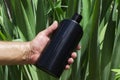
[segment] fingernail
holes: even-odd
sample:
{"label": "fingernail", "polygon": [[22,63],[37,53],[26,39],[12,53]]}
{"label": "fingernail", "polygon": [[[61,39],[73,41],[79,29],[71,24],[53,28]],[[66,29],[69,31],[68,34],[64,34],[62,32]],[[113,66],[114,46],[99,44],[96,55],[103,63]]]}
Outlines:
{"label": "fingernail", "polygon": [[52,23],[57,24],[58,24],[58,22],[56,20]]}

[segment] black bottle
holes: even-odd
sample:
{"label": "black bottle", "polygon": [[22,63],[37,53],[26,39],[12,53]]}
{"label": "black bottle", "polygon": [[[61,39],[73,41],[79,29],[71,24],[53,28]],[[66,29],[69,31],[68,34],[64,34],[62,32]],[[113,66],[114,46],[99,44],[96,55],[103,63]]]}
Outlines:
{"label": "black bottle", "polygon": [[71,18],[73,19],[68,19],[64,20],[59,24],[58,28],[51,39],[50,43],[47,45],[42,54],[38,60],[35,65],[42,70],[54,76],[55,77],[59,78],[65,68],[65,67],[67,63],[68,58],[72,56],[71,55],[72,51],[74,51],[78,44],[81,39],[82,35],[83,35],[83,31],[80,25],[79,24],[80,20],[81,22],[82,16],[78,14],[76,14]]}

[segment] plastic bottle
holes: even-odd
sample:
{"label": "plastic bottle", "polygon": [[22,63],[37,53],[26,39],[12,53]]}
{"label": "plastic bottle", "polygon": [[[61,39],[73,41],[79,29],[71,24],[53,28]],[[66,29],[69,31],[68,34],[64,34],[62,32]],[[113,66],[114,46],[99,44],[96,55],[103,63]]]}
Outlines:
{"label": "plastic bottle", "polygon": [[58,28],[51,39],[49,43],[44,50],[42,54],[38,60],[35,65],[40,69],[54,76],[55,77],[59,78],[64,70],[67,63],[69,57],[71,57],[71,53],[74,51],[82,37],[83,33],[83,31],[80,25],[79,24],[80,20],[81,22],[82,16],[78,14],[76,14],[71,18],[73,19],[66,19],[61,22],[58,27]]}

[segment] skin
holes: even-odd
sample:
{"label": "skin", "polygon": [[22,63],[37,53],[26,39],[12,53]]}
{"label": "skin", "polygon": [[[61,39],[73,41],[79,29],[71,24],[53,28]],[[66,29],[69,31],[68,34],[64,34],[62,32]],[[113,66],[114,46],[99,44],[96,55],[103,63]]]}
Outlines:
{"label": "skin", "polygon": [[[46,46],[47,44],[50,40],[50,35],[57,29],[58,25],[57,21],[54,21],[54,23],[46,29],[42,31],[39,33],[38,34],[32,41],[26,42],[5,42],[1,41],[0,44],[0,65],[14,65],[18,64],[20,65],[29,64],[35,64],[35,63],[39,57],[40,55],[41,57],[42,52]],[[65,68],[65,69],[69,69],[70,68],[70,64],[72,64],[73,63],[75,58],[77,57],[76,52],[72,52],[71,58],[68,59],[68,63]],[[80,46],[78,46],[77,49],[78,51],[80,48]]]}

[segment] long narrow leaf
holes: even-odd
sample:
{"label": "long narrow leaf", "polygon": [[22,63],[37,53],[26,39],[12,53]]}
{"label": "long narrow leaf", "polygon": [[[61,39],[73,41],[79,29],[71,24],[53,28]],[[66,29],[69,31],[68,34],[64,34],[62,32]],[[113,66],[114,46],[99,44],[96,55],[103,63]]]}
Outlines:
{"label": "long narrow leaf", "polygon": [[110,17],[110,18],[107,26],[104,40],[103,45],[102,53],[101,58],[101,79],[104,80],[109,80],[110,67],[112,54],[114,42],[115,32],[115,26],[116,26],[114,21],[112,21],[112,11]]}
{"label": "long narrow leaf", "polygon": [[[100,0],[95,0],[95,3],[93,11],[92,17],[91,21],[92,19],[92,24],[89,26],[92,26],[92,30],[91,35],[93,36],[90,37],[89,52],[89,60],[88,58],[89,62],[89,74],[88,79],[91,80],[99,80],[100,79],[99,76],[99,61],[97,47],[97,40],[98,38],[97,37],[99,21],[99,17],[100,13],[99,15],[100,9]],[[94,77],[95,76],[97,77]]]}
{"label": "long narrow leaf", "polygon": [[36,15],[36,33],[37,33],[46,28],[47,20],[47,16],[45,12],[45,8],[46,10],[45,5],[44,3],[43,5],[44,1],[45,0],[38,0],[38,3]]}

